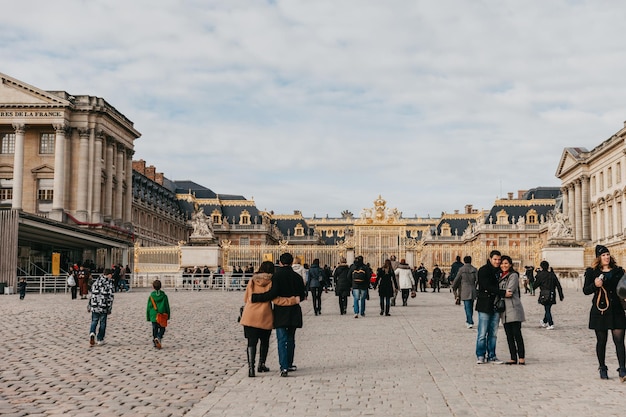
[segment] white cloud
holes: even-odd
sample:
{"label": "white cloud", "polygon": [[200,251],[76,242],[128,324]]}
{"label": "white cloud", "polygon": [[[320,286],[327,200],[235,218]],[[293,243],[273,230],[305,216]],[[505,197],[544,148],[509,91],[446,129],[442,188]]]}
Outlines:
{"label": "white cloud", "polygon": [[191,179],[221,193],[254,196],[260,208],[289,213],[297,209],[309,214],[338,216],[344,208],[357,213],[380,195],[407,215],[433,216],[469,205],[488,208],[496,196],[531,187],[560,184],[553,174],[564,146],[593,147],[621,128],[626,113],[621,92],[625,67],[621,16],[626,6],[616,1],[491,2],[385,1],[194,1],[168,2],[111,0],[82,2],[63,0],[54,2],[26,1],[4,4],[0,22],[1,71],[40,88],[101,96],[132,120],[142,136],[136,143],[136,158],[142,158],[172,179]]}

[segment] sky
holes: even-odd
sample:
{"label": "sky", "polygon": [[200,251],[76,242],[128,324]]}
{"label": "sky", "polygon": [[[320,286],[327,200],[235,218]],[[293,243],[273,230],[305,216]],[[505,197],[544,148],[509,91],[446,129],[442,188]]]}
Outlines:
{"label": "sky", "polygon": [[625,3],[615,0],[492,0],[318,0],[284,1],[220,0],[168,1],[148,0],[23,0],[3,3],[0,20],[0,71],[43,90],[64,90],[70,94],[100,96],[131,120],[142,136],[135,141],[135,159],[143,159],[171,180],[191,180],[221,194],[237,194],[255,200],[257,208],[287,215],[299,210],[307,217],[339,217],[344,209],[358,215],[363,208],[370,208],[379,194],[405,217],[437,217],[471,205],[488,210],[499,197],[540,186],[560,186],[555,174],[565,147],[584,147],[591,150],[623,127],[626,119],[625,82],[626,66]]}

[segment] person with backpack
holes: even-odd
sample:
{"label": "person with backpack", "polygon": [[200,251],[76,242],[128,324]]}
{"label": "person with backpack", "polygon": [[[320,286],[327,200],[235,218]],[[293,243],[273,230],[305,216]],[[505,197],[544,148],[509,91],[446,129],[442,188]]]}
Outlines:
{"label": "person with backpack", "polygon": [[563,301],[564,297],[562,288],[557,276],[556,275],[549,266],[548,262],[544,260],[540,264],[541,269],[537,274],[535,281],[535,288],[540,288],[540,295],[538,298],[538,303],[543,305],[545,310],[543,319],[540,322],[540,326],[550,330],[554,330],[554,324],[551,312],[551,306],[556,303],[555,289],[559,294],[560,301]]}
{"label": "person with backpack", "polygon": [[348,274],[352,281],[352,293],[354,302],[353,307],[355,318],[366,316],[365,315],[366,298],[372,272],[370,268],[363,263],[363,256],[357,256],[354,262],[350,267]]}
{"label": "person with backpack", "polygon": [[347,312],[347,301],[350,291],[352,284],[351,279],[348,273],[350,269],[346,262],[346,259],[342,257],[339,264],[335,269],[333,273],[334,283],[334,288],[336,296],[338,297],[340,312],[341,315],[345,315]]}

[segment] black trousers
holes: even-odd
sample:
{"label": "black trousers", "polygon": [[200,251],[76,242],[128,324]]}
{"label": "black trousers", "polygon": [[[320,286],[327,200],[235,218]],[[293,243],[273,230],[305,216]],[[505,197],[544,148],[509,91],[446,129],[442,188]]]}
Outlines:
{"label": "black trousers", "polygon": [[525,359],[525,348],[523,339],[521,331],[521,322],[511,322],[507,323],[504,323],[504,327],[507,339],[511,360],[516,362],[520,359]]}

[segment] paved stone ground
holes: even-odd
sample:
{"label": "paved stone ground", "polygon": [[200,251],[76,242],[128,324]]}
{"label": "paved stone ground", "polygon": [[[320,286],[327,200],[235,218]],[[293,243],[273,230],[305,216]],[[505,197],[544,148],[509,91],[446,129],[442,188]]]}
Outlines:
{"label": "paved stone ground", "polygon": [[[106,337],[107,345],[90,348],[88,342],[89,314],[86,310],[86,300],[70,300],[67,294],[45,295],[28,294],[22,302],[17,295],[0,295],[3,324],[0,341],[0,416],[248,416],[286,415],[299,416],[533,416],[622,415],[626,385],[617,380],[614,347],[609,340],[607,355],[611,380],[602,382],[597,375],[593,332],[586,327],[590,298],[573,289],[568,289],[565,302],[554,307],[556,330],[548,331],[537,326],[543,310],[532,296],[523,296],[528,321],[522,327],[527,349],[527,366],[475,365],[474,351],[476,331],[465,329],[463,307],[455,306],[447,289],[439,293],[420,293],[405,307],[392,307],[391,317],[379,316],[376,292],[368,303],[366,317],[339,316],[334,294],[324,294],[322,316],[313,316],[310,300],[304,302],[305,327],[297,332],[296,363],[300,368],[287,378],[279,378],[275,345],[273,339],[268,364],[272,372],[248,379],[245,358],[245,342],[240,325],[235,321],[243,293],[211,291],[168,291],[174,317],[163,340],[164,348],[158,352],[152,347],[150,326],[145,319],[148,290],[117,294]],[[508,359],[505,336],[501,327],[498,342],[498,357]]]}

